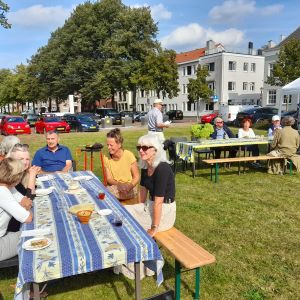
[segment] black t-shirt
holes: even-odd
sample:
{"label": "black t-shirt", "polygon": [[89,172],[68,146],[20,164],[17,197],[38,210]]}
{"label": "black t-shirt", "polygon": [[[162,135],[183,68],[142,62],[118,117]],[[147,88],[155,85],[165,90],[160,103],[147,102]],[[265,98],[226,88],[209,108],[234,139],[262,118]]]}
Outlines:
{"label": "black t-shirt", "polygon": [[173,172],[169,164],[165,162],[161,162],[156,168],[152,176],[148,176],[147,169],[142,169],[141,174],[141,180],[140,184],[145,187],[149,191],[151,201],[155,196],[160,197],[164,197],[164,202],[169,199],[175,199],[175,181]]}

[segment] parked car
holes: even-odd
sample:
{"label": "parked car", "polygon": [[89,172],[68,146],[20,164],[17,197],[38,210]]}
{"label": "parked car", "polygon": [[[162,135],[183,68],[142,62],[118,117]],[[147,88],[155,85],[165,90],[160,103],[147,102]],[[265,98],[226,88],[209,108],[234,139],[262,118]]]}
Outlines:
{"label": "parked car", "polygon": [[36,122],[35,127],[35,132],[38,133],[44,133],[49,131],[54,130],[58,132],[64,132],[69,133],[70,131],[70,126],[66,121],[62,120],[58,117],[42,117]]}
{"label": "parked car", "polygon": [[121,115],[117,110],[110,108],[97,108],[96,110],[96,114],[101,118],[110,117],[112,120],[112,124],[117,125],[121,124],[122,123],[122,119]]}
{"label": "parked car", "polygon": [[31,134],[31,130],[29,125],[25,119],[21,116],[13,116],[7,115],[9,116],[3,116],[0,124],[1,134],[6,135],[26,134]]}
{"label": "parked car", "polygon": [[134,117],[134,121],[139,122],[141,121],[141,117],[145,117],[147,113],[148,112],[135,112]]}
{"label": "parked car", "polygon": [[203,123],[209,123],[213,124],[215,118],[218,117],[218,113],[211,113],[209,114],[208,114],[201,116],[200,120],[202,124]]}
{"label": "parked car", "polygon": [[226,123],[230,124],[235,122],[238,112],[248,110],[246,109],[257,108],[261,106],[248,104],[246,105],[234,105],[222,104],[219,108],[219,115],[223,120]]}
{"label": "parked car", "polygon": [[171,110],[167,112],[166,113],[167,117],[168,115],[169,120],[182,120],[183,118],[183,112],[180,110]]}
{"label": "parked car", "polygon": [[29,115],[24,115],[24,117],[30,126],[30,127],[34,127],[39,118],[39,115],[33,114],[27,114]]}
{"label": "parked car", "polygon": [[70,125],[71,129],[72,130],[79,131],[83,132],[83,131],[87,132],[88,131],[99,131],[99,126],[97,122],[89,116],[87,115],[79,115],[71,114],[67,114],[64,116],[64,120]]}
{"label": "parked car", "polygon": [[7,114],[0,113],[0,123],[1,125],[2,118],[5,116],[7,116]]}
{"label": "parked car", "polygon": [[132,124],[134,121],[134,117],[135,113],[132,111],[121,111],[120,113],[122,118],[123,117],[131,117],[132,119]]}
{"label": "parked car", "polygon": [[100,116],[95,114],[96,113],[88,112],[80,112],[76,113],[76,115],[81,116],[87,116],[91,118],[97,122],[97,124],[101,125],[99,124],[101,124],[101,120]]}

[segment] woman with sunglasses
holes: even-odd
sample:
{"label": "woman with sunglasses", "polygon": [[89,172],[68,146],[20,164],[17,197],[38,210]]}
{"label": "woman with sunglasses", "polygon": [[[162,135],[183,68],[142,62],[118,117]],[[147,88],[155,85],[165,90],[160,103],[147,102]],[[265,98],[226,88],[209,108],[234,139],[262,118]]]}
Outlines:
{"label": "woman with sunglasses", "polygon": [[174,226],[176,215],[175,190],[175,181],[173,172],[167,159],[165,150],[163,149],[163,145],[157,137],[156,135],[148,134],[139,138],[137,148],[140,158],[141,173],[140,192],[140,203],[132,206],[126,206],[126,208],[143,227],[148,232],[151,237],[155,236],[156,232],[167,230]]}
{"label": "woman with sunglasses", "polygon": [[133,153],[127,150],[123,149],[123,138],[120,129],[117,128],[112,130],[107,133],[107,144],[109,155],[108,157],[104,157],[105,172],[106,172],[108,186],[108,190],[113,194],[120,200],[130,200],[131,202],[128,201],[124,202],[128,204],[132,202],[137,203],[137,193],[138,183],[140,179],[138,167],[136,159]]}

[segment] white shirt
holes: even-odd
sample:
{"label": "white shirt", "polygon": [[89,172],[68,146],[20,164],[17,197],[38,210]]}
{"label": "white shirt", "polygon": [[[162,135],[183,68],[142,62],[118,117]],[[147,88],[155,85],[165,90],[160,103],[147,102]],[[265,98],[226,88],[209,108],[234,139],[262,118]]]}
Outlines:
{"label": "white shirt", "polygon": [[255,134],[252,128],[248,128],[250,129],[248,131],[244,131],[243,127],[242,129],[241,127],[238,132],[238,138],[255,138]]}
{"label": "white shirt", "polygon": [[22,223],[24,223],[31,213],[28,211],[19,204],[13,196],[13,195],[7,187],[1,186],[0,187],[0,237],[4,236],[6,234],[7,228],[7,227],[12,216],[17,220]]}

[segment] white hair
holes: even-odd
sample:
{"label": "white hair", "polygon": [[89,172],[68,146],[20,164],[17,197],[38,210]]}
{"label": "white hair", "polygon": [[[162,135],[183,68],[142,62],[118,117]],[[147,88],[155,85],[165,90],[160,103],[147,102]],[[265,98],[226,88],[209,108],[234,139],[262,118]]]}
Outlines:
{"label": "white hair", "polygon": [[[167,158],[166,151],[164,150],[164,146],[161,142],[157,135],[153,134],[148,134],[139,138],[138,143],[138,145],[152,146],[156,149],[156,153],[153,162],[153,167],[156,168],[159,164],[161,162],[165,162],[170,163]],[[147,169],[148,166],[146,162],[140,159],[139,164],[142,169]]]}
{"label": "white hair", "polygon": [[18,137],[11,135],[5,137],[4,138],[1,143],[0,146],[1,151],[1,155],[5,155],[9,153],[14,146],[19,143],[20,143],[20,139]]}

